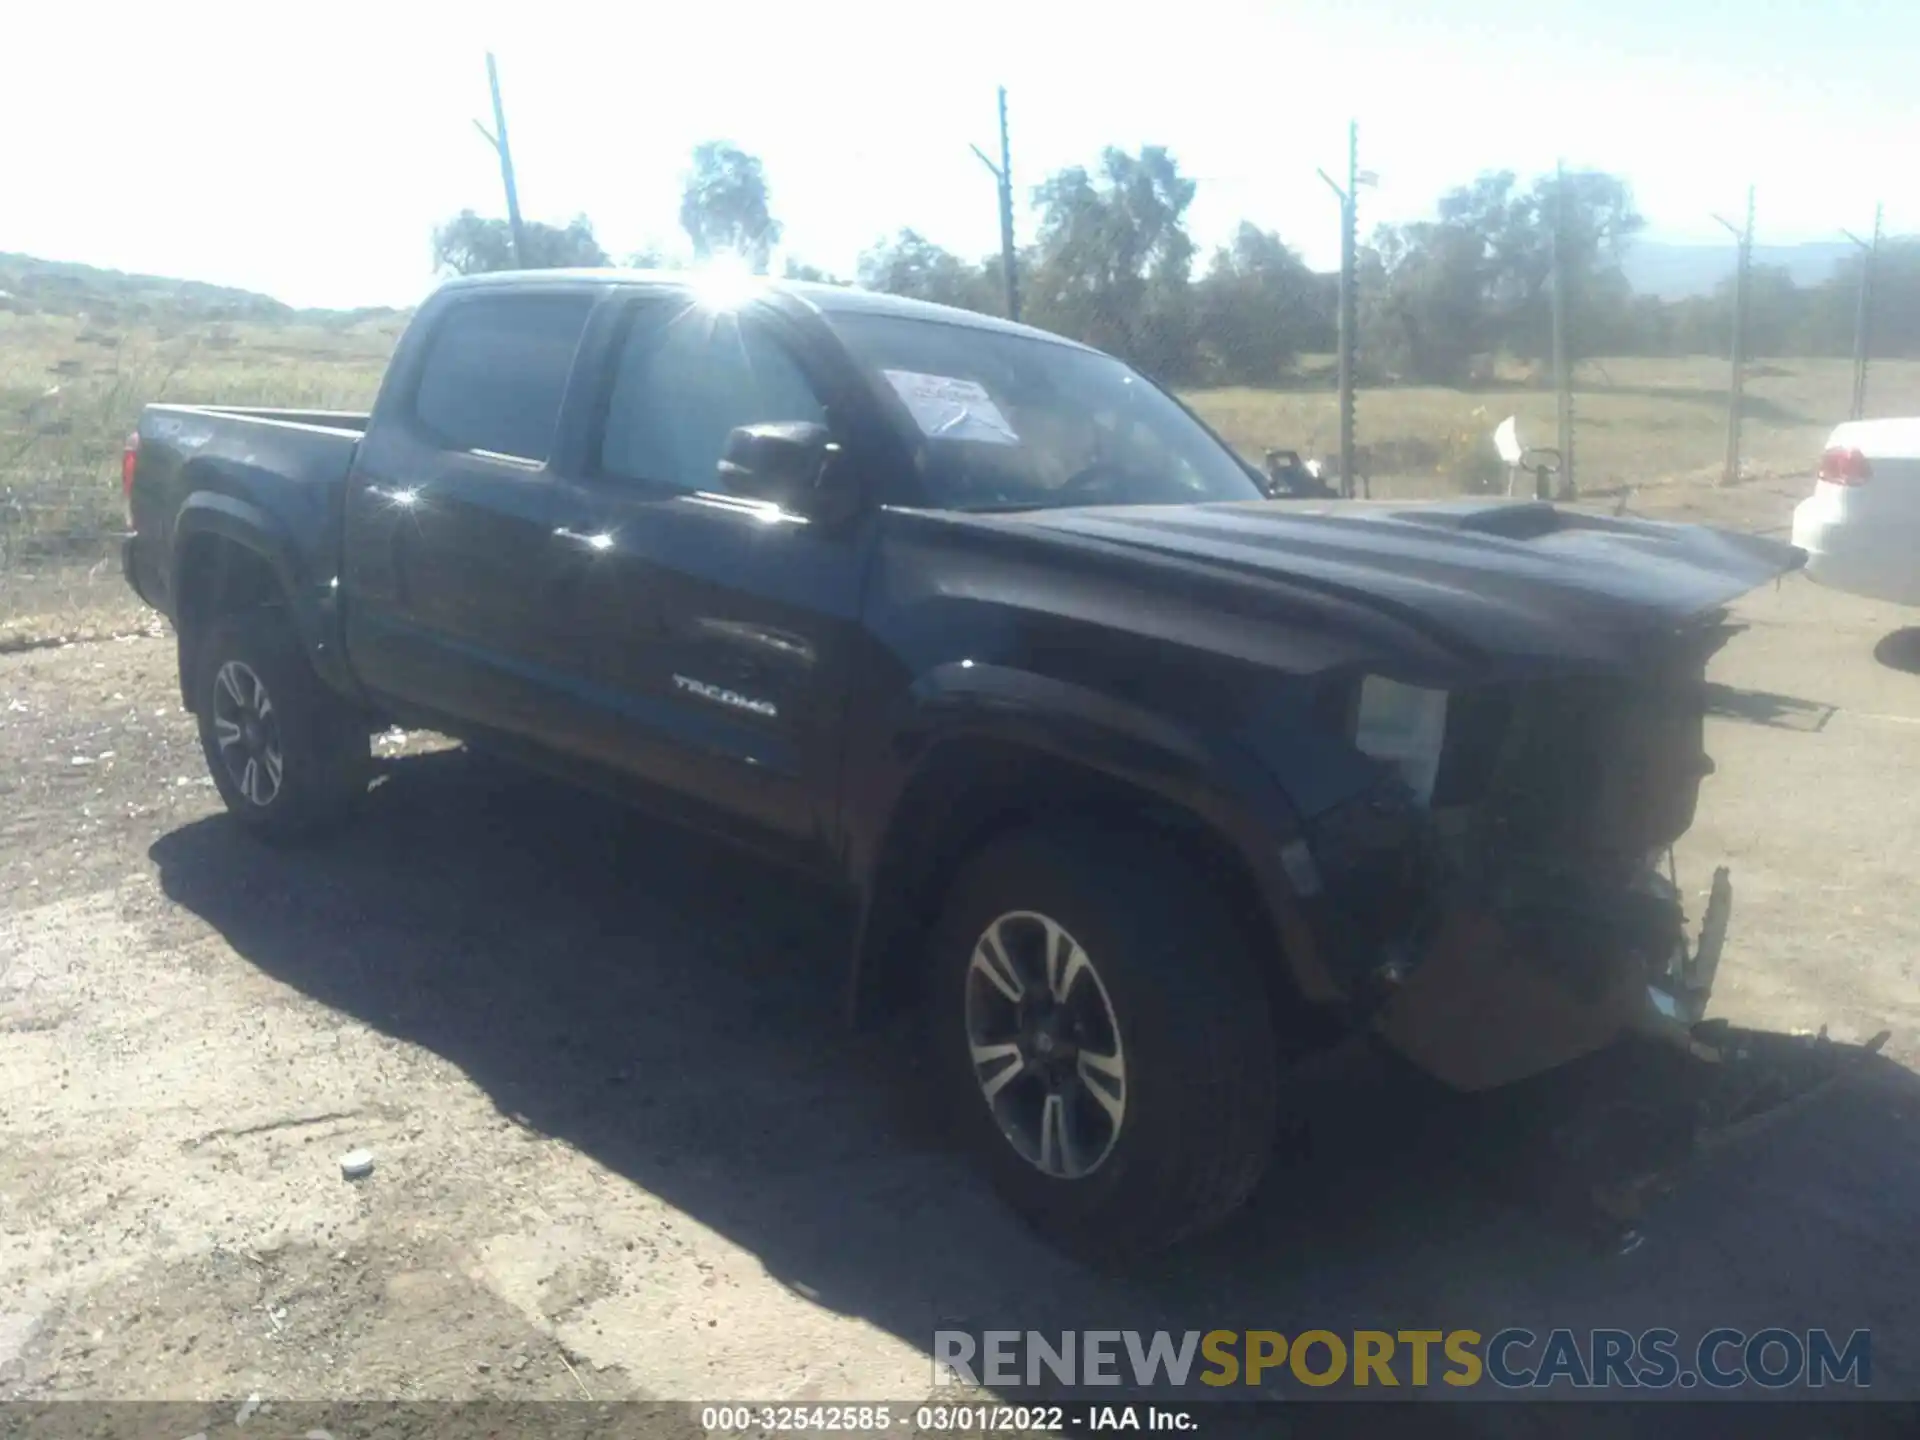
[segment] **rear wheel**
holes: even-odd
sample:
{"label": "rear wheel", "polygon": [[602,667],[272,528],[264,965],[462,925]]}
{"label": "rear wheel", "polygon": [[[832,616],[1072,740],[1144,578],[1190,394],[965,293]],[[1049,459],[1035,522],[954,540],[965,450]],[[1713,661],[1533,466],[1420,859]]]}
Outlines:
{"label": "rear wheel", "polygon": [[370,776],[368,734],[362,719],[321,685],[283,611],[265,608],[216,619],[195,647],[196,673],[193,685],[201,740],[211,775],[230,813],[253,833],[270,840],[289,841],[316,835],[343,822],[366,792]]}
{"label": "rear wheel", "polygon": [[1176,854],[1155,842],[1074,827],[1031,830],[997,843],[965,866],[953,885],[934,942],[926,1015],[946,1106],[1005,1197],[1036,1229],[1064,1248],[1093,1257],[1124,1256],[1167,1246],[1224,1218],[1250,1195],[1272,1151],[1277,1103],[1275,1042],[1261,977],[1228,913]]}

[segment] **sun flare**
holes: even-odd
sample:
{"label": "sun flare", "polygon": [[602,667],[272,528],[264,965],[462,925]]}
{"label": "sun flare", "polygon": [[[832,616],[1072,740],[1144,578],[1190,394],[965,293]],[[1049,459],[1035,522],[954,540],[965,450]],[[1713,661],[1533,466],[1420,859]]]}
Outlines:
{"label": "sun flare", "polygon": [[736,310],[761,293],[765,283],[740,256],[728,254],[714,257],[702,263],[694,273],[692,287],[696,302],[702,309],[719,312]]}

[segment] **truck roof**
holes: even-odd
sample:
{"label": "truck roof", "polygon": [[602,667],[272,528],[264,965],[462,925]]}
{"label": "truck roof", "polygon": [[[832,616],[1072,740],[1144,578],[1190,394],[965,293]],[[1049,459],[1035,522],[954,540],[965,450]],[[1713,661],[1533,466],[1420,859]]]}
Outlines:
{"label": "truck roof", "polygon": [[[900,296],[828,283],[756,277],[754,283],[762,292],[790,295],[822,314],[886,314],[1019,335],[1081,349],[1089,348],[1058,334],[973,311]],[[602,285],[697,289],[700,277],[691,272],[612,268],[561,268],[497,272],[459,277],[445,282],[441,289],[496,288],[533,288],[553,284],[577,285],[584,282]]]}

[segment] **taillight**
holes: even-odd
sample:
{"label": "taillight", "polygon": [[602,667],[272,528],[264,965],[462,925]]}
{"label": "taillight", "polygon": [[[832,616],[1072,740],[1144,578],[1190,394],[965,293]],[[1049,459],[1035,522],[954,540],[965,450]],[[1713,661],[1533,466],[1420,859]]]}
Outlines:
{"label": "taillight", "polygon": [[139,436],[137,431],[128,434],[123,451],[122,462],[122,473],[123,495],[127,510],[128,526],[132,527],[132,493],[137,465],[139,446]]}
{"label": "taillight", "polygon": [[1867,457],[1858,448],[1834,447],[1826,450],[1821,457],[1816,478],[1823,482],[1845,486],[1854,486],[1863,484],[1872,477],[1872,469]]}

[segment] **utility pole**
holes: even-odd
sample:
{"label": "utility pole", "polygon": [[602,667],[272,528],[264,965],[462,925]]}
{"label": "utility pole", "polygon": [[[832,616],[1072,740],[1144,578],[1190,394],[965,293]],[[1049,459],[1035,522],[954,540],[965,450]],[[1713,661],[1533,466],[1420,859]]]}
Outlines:
{"label": "utility pole", "polygon": [[1843,229],[1841,233],[1863,250],[1858,293],[1854,342],[1854,371],[1850,418],[1856,421],[1865,417],[1866,388],[1870,351],[1869,339],[1871,292],[1882,233],[1883,206],[1877,204],[1872,239],[1869,243]]}
{"label": "utility pole", "polygon": [[1568,358],[1566,278],[1563,251],[1566,208],[1564,163],[1556,166],[1555,196],[1550,235],[1551,333],[1552,358],[1557,397],[1560,498],[1570,500],[1578,497],[1574,471],[1574,439],[1572,381]]}
{"label": "utility pole", "polygon": [[1735,236],[1737,243],[1737,263],[1733,301],[1730,386],[1727,448],[1722,483],[1731,486],[1739,481],[1748,289],[1754,226],[1754,187],[1749,185],[1744,229],[1716,214],[1714,218]]}
{"label": "utility pole", "polygon": [[976,145],[971,146],[975,154],[995,177],[997,182],[1005,299],[1008,319],[1019,320],[1019,303],[1013,221],[1013,202],[1006,88],[1002,85],[998,90],[999,164]]}
{"label": "utility pole", "polygon": [[1357,189],[1362,180],[1357,161],[1357,121],[1349,121],[1347,182],[1344,187],[1321,169],[1318,174],[1338,198],[1341,211],[1341,264],[1338,307],[1338,353],[1340,485],[1342,497],[1353,498],[1356,478],[1354,385],[1357,344]]}
{"label": "utility pole", "polygon": [[515,265],[523,269],[527,262],[523,224],[519,208],[514,170],[510,150],[495,56],[490,50],[485,56],[494,117],[494,130],[490,132],[477,120],[473,122],[479,132],[495,150],[499,159],[505,193]]}

